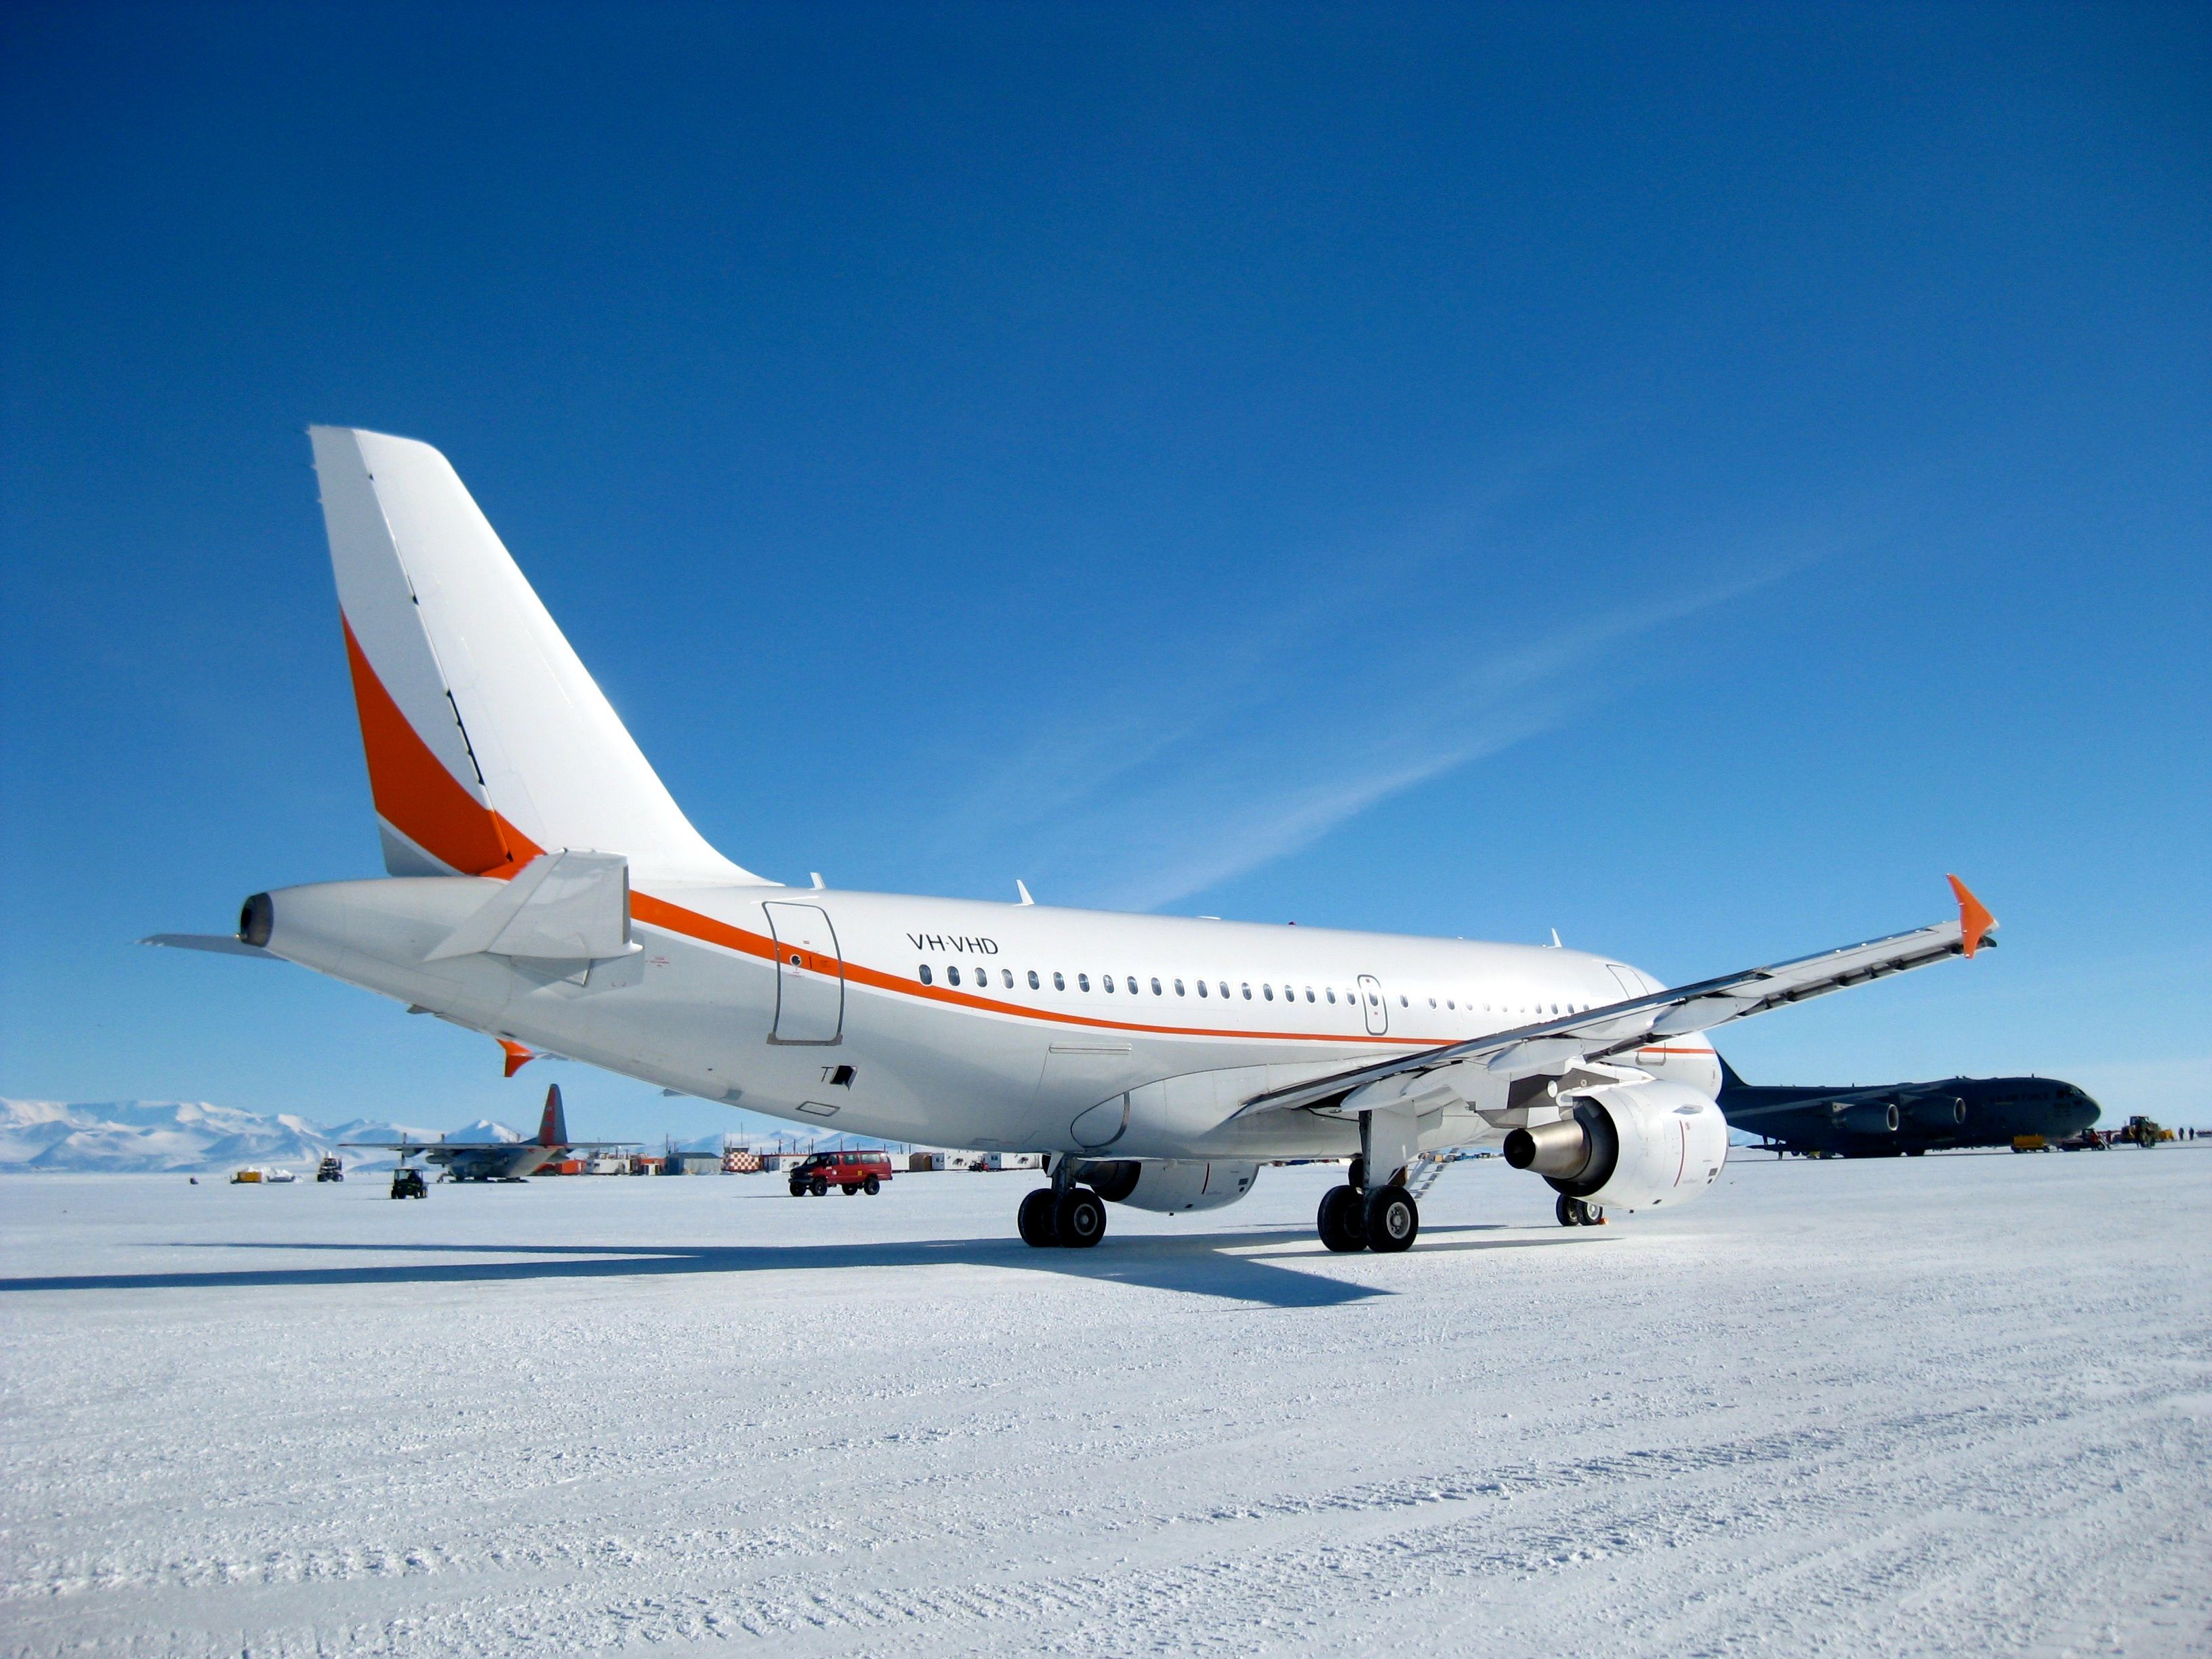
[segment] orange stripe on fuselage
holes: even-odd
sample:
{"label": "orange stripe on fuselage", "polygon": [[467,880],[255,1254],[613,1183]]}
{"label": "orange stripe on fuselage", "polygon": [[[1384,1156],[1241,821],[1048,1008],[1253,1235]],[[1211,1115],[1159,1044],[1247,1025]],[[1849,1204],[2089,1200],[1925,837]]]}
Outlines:
{"label": "orange stripe on fuselage", "polygon": [[412,726],[368,663],[349,623],[341,617],[375,808],[382,818],[422,850],[460,873],[506,878],[538,854],[540,849],[495,811],[478,802],[451,774]]}
{"label": "orange stripe on fuselage", "polygon": [[[1244,1029],[1175,1027],[1080,1015],[999,1000],[945,988],[921,986],[902,976],[872,969],[847,959],[842,964],[848,982],[957,1007],[1081,1028],[1177,1036],[1354,1043],[1424,1048],[1461,1039],[1379,1036],[1364,1033],[1284,1032]],[[776,957],[775,941],[767,936],[742,929],[644,893],[632,890],[632,918],[707,943],[773,963]]]}

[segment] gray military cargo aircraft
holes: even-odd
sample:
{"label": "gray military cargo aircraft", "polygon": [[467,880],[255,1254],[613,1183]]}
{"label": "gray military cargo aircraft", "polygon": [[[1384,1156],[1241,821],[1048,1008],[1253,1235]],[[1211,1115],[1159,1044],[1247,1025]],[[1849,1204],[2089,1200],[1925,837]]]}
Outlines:
{"label": "gray military cargo aircraft", "polygon": [[2089,1127],[2100,1115],[2098,1103],[2073,1084],[2040,1077],[1970,1078],[1848,1088],[1747,1085],[1724,1059],[1720,1061],[1723,1084],[1717,1103],[1731,1130],[1755,1135],[1779,1151],[1853,1157],[1917,1155],[1930,1150],[2010,1146],[2017,1136],[2038,1135],[2054,1144]]}
{"label": "gray military cargo aircraft", "polygon": [[549,1086],[538,1136],[531,1141],[484,1143],[427,1141],[343,1142],[347,1147],[397,1151],[403,1164],[415,1155],[444,1169],[443,1179],[457,1182],[519,1182],[569,1152],[617,1148],[635,1143],[605,1141],[574,1141],[568,1138],[560,1088],[556,1085]]}

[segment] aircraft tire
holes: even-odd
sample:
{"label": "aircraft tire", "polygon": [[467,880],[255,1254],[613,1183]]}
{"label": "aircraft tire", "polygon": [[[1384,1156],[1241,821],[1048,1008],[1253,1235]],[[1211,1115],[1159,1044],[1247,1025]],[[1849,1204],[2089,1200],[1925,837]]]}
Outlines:
{"label": "aircraft tire", "polygon": [[1409,1249],[1418,1236],[1419,1224],[1417,1204],[1409,1193],[1401,1187],[1387,1186],[1373,1189],[1366,1195],[1364,1228],[1370,1249],[1378,1254],[1399,1253]]}
{"label": "aircraft tire", "polygon": [[1064,1247],[1080,1249],[1095,1247],[1106,1231],[1106,1214],[1103,1200],[1089,1188],[1072,1188],[1058,1196],[1054,1212],[1054,1231],[1059,1243]]}
{"label": "aircraft tire", "polygon": [[1581,1224],[1578,1200],[1561,1194],[1555,1201],[1555,1216],[1559,1225],[1566,1228]]}
{"label": "aircraft tire", "polygon": [[1326,1249],[1334,1253],[1355,1253],[1367,1248],[1362,1195],[1349,1185],[1333,1187],[1324,1194],[1317,1212],[1316,1231]]}
{"label": "aircraft tire", "polygon": [[1024,1242],[1033,1248],[1053,1248],[1060,1243],[1055,1222],[1057,1195],[1048,1188],[1040,1188],[1025,1195],[1018,1212],[1018,1229]]}

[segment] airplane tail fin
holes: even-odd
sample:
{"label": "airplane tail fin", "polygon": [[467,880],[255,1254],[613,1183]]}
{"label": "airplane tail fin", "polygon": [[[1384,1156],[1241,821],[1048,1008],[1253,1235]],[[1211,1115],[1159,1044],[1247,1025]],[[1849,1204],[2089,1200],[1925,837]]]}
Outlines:
{"label": "airplane tail fin", "polygon": [[556,1084],[550,1085],[543,1110],[538,1141],[543,1146],[563,1146],[568,1144],[564,1108],[560,1086]]}
{"label": "airplane tail fin", "polygon": [[418,441],[348,428],[310,428],[349,659],[387,871],[394,874],[510,874],[542,852],[576,849],[623,854],[641,875],[717,882],[759,882],[714,850],[678,807],[444,456]]}
{"label": "airplane tail fin", "polygon": [[1716,1054],[1722,1077],[1722,1092],[1726,1093],[1742,1089],[1747,1086],[1741,1077],[1723,1057],[1716,1049]]}

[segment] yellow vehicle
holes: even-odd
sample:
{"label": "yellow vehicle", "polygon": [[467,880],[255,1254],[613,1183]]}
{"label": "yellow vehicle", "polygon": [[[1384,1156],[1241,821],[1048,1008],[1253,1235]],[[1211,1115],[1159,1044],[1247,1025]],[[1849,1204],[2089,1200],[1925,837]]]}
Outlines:
{"label": "yellow vehicle", "polygon": [[264,1174],[260,1170],[252,1168],[237,1170],[231,1178],[232,1184],[260,1184],[264,1180]]}
{"label": "yellow vehicle", "polygon": [[2022,1134],[2013,1137],[2012,1150],[2016,1153],[2039,1152],[2050,1150],[2045,1137],[2040,1134]]}

